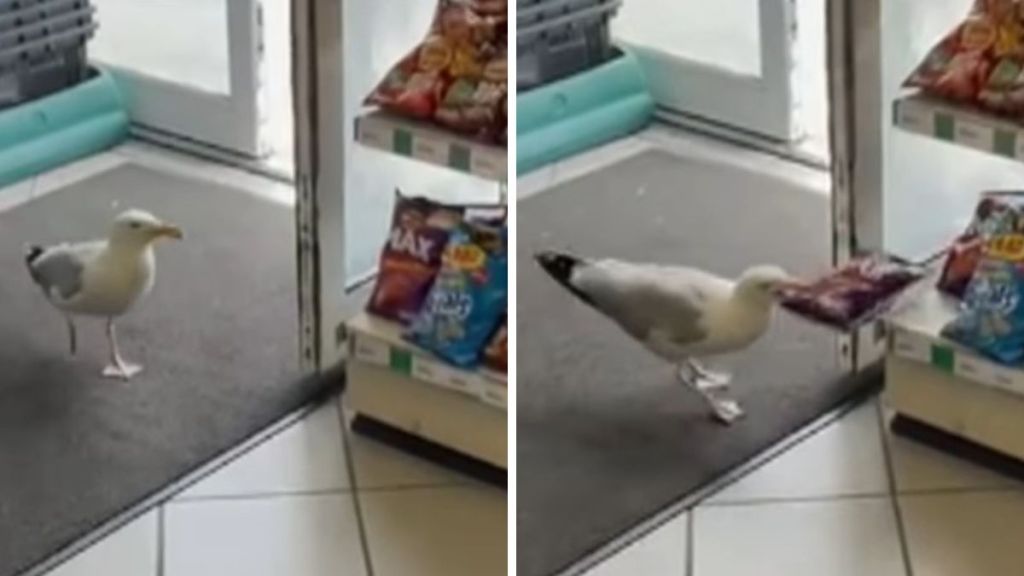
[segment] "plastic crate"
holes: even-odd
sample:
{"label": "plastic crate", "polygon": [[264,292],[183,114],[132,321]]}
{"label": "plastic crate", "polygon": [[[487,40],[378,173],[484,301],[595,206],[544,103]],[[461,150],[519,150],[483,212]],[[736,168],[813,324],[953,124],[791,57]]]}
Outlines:
{"label": "plastic crate", "polygon": [[69,12],[90,8],[90,0],[0,0],[0,32],[7,31],[48,19]]}
{"label": "plastic crate", "polygon": [[621,6],[622,0],[517,0],[517,88],[528,89],[569,76],[602,64],[615,55],[611,41],[610,21]]}
{"label": "plastic crate", "polygon": [[72,36],[76,30],[79,34],[83,43],[89,38],[95,28],[92,17],[95,8],[88,6],[61,12],[47,18],[36,20],[8,30],[0,29],[0,52],[52,38],[65,38],[68,33]]}
{"label": "plastic crate", "polygon": [[7,108],[53,93],[82,82],[87,76],[86,44],[98,28],[94,18],[95,8],[86,0],[0,0],[0,109]]}

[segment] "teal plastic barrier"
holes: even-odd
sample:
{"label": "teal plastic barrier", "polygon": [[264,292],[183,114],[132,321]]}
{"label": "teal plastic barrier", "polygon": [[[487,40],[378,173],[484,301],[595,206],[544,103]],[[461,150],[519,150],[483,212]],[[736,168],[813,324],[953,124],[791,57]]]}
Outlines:
{"label": "teal plastic barrier", "polygon": [[648,125],[653,117],[655,106],[642,71],[634,56],[625,53],[620,57],[590,71],[517,95],[517,172],[521,175],[546,165],[633,133]]}
{"label": "teal plastic barrier", "polygon": [[93,78],[71,89],[0,112],[0,188],[114,146],[128,138],[129,118],[118,88],[109,74],[101,71]]}

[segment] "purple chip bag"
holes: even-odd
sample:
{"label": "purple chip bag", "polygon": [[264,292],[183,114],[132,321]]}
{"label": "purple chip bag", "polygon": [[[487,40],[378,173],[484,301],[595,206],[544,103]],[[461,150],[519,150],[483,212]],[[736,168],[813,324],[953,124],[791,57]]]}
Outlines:
{"label": "purple chip bag", "polygon": [[843,330],[848,330],[871,319],[888,305],[901,293],[924,276],[924,272],[921,268],[878,255],[874,255],[857,259],[810,284],[786,289],[781,296],[781,303],[783,307],[805,318]]}

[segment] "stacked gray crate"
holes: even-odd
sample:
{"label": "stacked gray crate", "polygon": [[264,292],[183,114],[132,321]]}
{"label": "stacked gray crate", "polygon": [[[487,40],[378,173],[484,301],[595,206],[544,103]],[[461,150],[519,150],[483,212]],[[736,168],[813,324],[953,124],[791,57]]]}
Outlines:
{"label": "stacked gray crate", "polygon": [[614,53],[610,38],[610,21],[621,6],[622,0],[517,0],[517,85],[519,89],[527,89],[572,75],[600,64],[611,58]]}
{"label": "stacked gray crate", "polygon": [[53,93],[81,82],[87,76],[86,44],[97,28],[94,18],[95,9],[88,0],[0,0],[0,110]]}

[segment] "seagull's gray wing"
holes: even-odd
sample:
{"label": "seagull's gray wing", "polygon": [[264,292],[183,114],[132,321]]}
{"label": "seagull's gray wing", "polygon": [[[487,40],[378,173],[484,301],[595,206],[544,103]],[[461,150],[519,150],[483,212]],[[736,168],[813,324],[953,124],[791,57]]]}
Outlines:
{"label": "seagull's gray wing", "polygon": [[642,341],[646,341],[654,335],[680,346],[700,341],[707,336],[707,330],[703,323],[703,306],[708,299],[714,296],[711,292],[720,288],[719,280],[695,270],[632,264],[614,261],[604,261],[594,263],[579,271],[573,282],[589,296],[596,308],[615,321],[629,334]]}
{"label": "seagull's gray wing", "polygon": [[68,245],[62,245],[46,249],[28,264],[32,278],[43,290],[48,297],[65,301],[69,300],[79,293],[83,285],[83,273],[88,255],[90,251]]}

